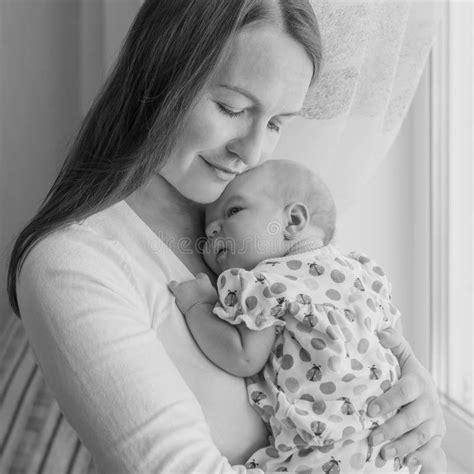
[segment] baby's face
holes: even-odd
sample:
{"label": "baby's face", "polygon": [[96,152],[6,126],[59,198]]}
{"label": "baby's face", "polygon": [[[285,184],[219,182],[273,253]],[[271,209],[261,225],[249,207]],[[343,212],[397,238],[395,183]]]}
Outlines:
{"label": "baby's face", "polygon": [[204,252],[204,258],[209,267],[217,274],[229,268],[237,267],[249,270],[262,260],[279,257],[285,254],[284,239],[284,230],[285,226],[284,209],[280,201],[270,197],[262,190],[271,185],[268,174],[263,166],[248,171],[235,178],[227,187],[218,200],[206,207],[206,231],[207,241]]}

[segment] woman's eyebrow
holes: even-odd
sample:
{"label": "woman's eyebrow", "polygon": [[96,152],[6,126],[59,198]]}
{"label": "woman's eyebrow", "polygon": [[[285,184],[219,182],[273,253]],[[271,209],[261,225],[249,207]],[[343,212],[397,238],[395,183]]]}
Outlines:
{"label": "woman's eyebrow", "polygon": [[[233,91],[245,96],[257,105],[261,107],[262,105],[259,99],[253,94],[247,90],[242,88],[238,86],[223,84],[219,84],[219,88],[220,87]],[[301,114],[301,110],[297,110],[299,111],[285,113],[277,114],[277,116],[287,117],[296,116]]]}

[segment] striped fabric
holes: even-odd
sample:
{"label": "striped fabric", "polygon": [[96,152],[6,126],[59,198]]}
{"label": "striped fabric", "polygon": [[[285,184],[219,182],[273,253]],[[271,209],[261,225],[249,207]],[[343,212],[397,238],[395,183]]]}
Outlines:
{"label": "striped fabric", "polygon": [[97,474],[90,454],[80,441],[73,429],[65,419],[51,393],[46,385],[29,346],[20,320],[15,317],[9,317],[0,334],[0,393],[1,397],[0,420],[0,473],[5,474]]}

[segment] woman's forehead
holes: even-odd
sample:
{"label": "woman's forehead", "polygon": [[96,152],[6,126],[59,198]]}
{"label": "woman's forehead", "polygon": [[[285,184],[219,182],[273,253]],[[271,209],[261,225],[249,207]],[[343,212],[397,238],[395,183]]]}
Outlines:
{"label": "woman's forehead", "polygon": [[312,63],[302,45],[281,30],[274,26],[263,23],[256,23],[241,30],[224,61],[219,64],[211,84],[212,87],[224,87],[236,93],[247,95],[250,100],[267,112],[272,115],[298,112],[302,106],[311,81],[313,70]]}

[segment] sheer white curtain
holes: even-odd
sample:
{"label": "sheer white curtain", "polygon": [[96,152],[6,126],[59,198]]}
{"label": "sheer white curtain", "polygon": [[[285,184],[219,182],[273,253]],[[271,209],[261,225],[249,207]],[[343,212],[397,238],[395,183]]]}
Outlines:
{"label": "sheer white curtain", "polygon": [[[370,176],[393,142],[409,107],[428,56],[439,22],[439,5],[442,0],[373,0],[369,1],[351,0],[312,0],[319,23],[324,46],[324,67],[320,81],[308,97],[304,115],[310,119],[296,119],[284,132],[275,156],[295,159],[305,163],[323,175],[333,191],[340,211],[353,197],[355,192]],[[87,108],[104,74],[113,61],[132,18],[142,0],[102,0],[94,2],[83,0],[83,24],[82,33],[83,55],[83,110]]]}
{"label": "sheer white curtain", "polygon": [[305,163],[325,177],[333,192],[339,209],[343,209],[351,200],[358,188],[366,182],[386,154],[398,132],[412,100],[438,27],[440,16],[439,1],[378,0],[368,1],[346,0],[312,0],[320,26],[324,49],[324,66],[320,81],[308,96],[305,112],[306,119],[299,119],[292,124],[283,136],[276,153],[277,157],[290,157]]}

